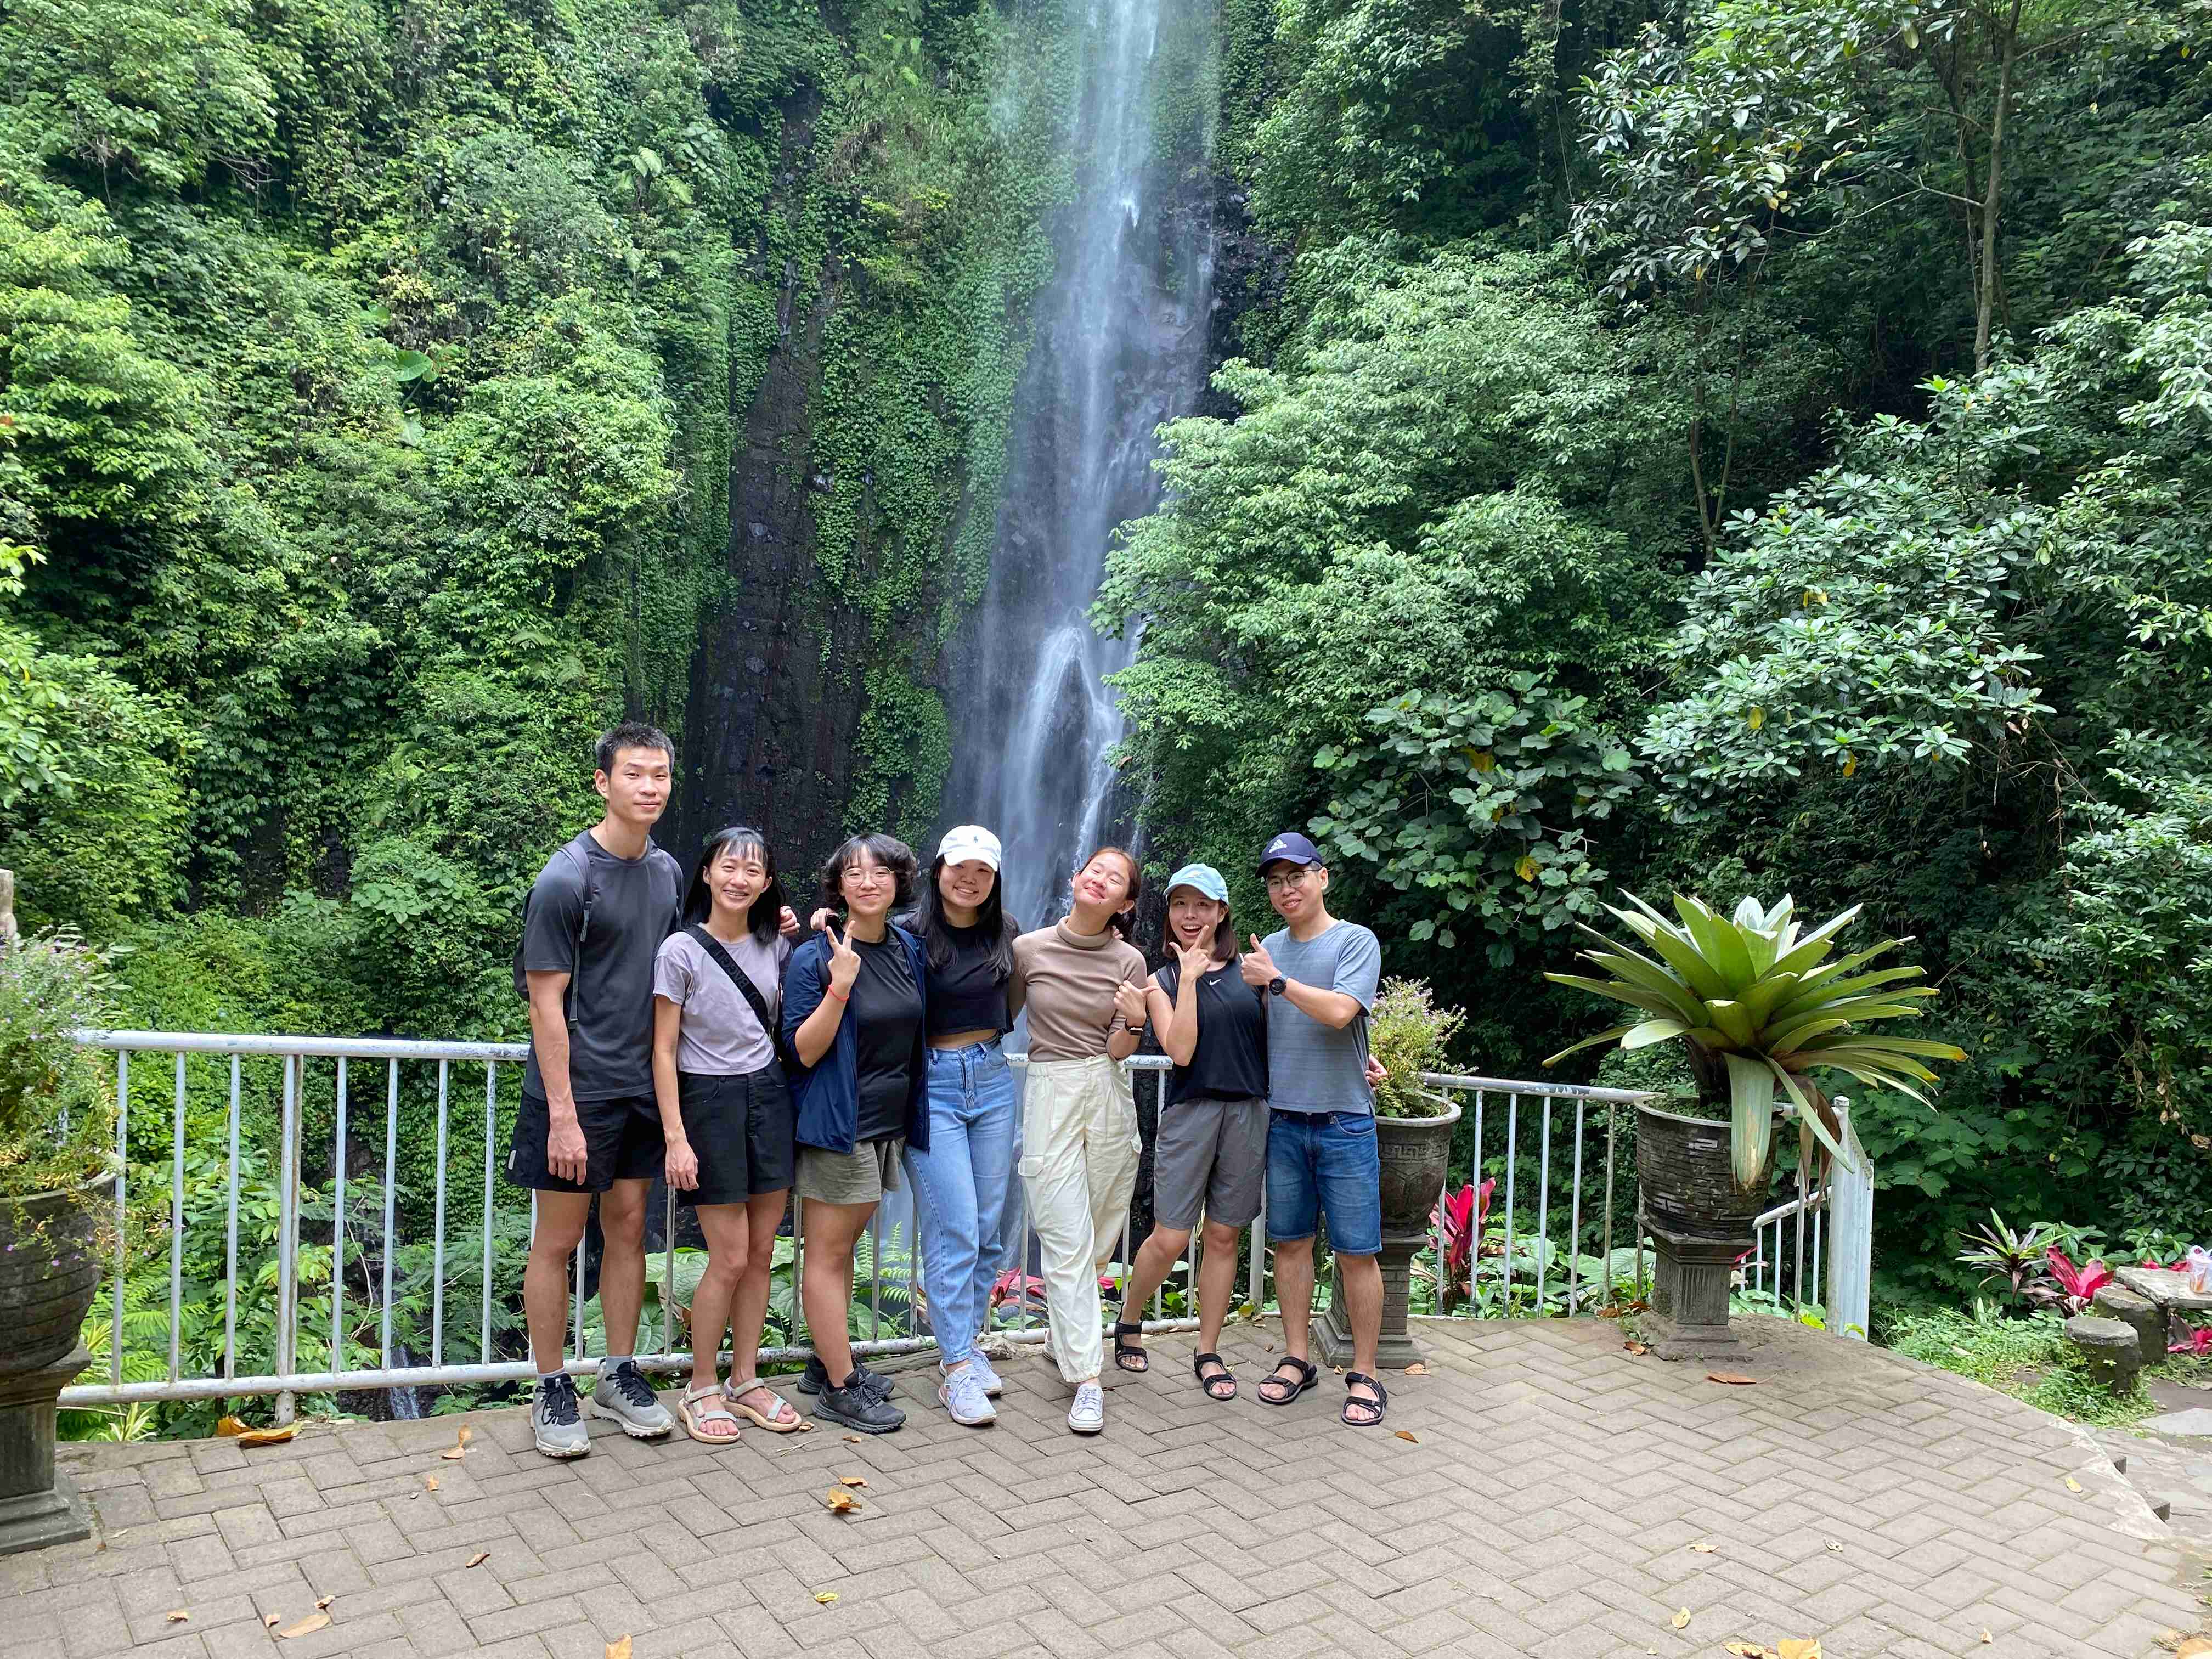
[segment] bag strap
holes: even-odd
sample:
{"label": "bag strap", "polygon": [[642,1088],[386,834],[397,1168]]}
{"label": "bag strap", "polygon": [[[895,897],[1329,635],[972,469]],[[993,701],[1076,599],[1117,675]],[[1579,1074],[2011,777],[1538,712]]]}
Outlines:
{"label": "bag strap", "polygon": [[721,943],[707,932],[702,925],[693,923],[684,930],[718,963],[746,1000],[770,1043],[772,1051],[781,1062],[787,1052],[778,1024],[771,1015],[758,987],[741,968]]}
{"label": "bag strap", "polygon": [[585,940],[589,934],[592,908],[599,890],[588,855],[572,840],[561,849],[577,863],[583,877],[584,896],[581,915],[572,951],[572,967],[565,994],[566,1024],[573,1032],[577,1027],[576,1005]]}

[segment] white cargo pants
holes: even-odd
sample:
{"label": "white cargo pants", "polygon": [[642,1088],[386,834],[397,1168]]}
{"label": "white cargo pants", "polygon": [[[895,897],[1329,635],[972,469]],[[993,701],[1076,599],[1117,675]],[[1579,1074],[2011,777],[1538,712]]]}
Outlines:
{"label": "white cargo pants", "polygon": [[1104,1365],[1098,1273],[1115,1251],[1127,1220],[1141,1150],[1130,1078],[1121,1065],[1103,1055],[1080,1060],[1033,1060],[1026,1066],[1020,1172],[1047,1291],[1048,1345],[1064,1379],[1071,1384],[1099,1376]]}

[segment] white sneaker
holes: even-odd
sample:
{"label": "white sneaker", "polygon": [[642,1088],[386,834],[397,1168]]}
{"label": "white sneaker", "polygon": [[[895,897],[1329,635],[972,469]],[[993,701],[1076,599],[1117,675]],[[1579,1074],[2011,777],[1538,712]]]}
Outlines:
{"label": "white sneaker", "polygon": [[1004,1383],[980,1347],[971,1349],[968,1367],[977,1374],[986,1396],[995,1400],[1004,1394]]}
{"label": "white sneaker", "polygon": [[1067,1417],[1068,1426],[1073,1431],[1081,1434],[1096,1434],[1104,1427],[1103,1393],[1101,1385],[1095,1381],[1079,1385]]}
{"label": "white sneaker", "polygon": [[954,1421],[966,1426],[981,1426],[996,1422],[998,1413],[981,1387],[981,1380],[972,1362],[942,1375],[938,1395]]}

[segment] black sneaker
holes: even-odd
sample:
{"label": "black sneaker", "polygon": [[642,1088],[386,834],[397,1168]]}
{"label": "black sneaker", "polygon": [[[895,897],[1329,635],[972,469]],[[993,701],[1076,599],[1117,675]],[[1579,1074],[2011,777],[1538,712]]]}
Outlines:
{"label": "black sneaker", "polygon": [[813,1415],[866,1434],[884,1434],[900,1429],[905,1421],[905,1413],[868,1391],[860,1371],[857,1368],[854,1376],[848,1379],[848,1386],[822,1389]]}
{"label": "black sneaker", "polygon": [[[894,1392],[894,1382],[890,1376],[870,1370],[855,1358],[854,1375],[861,1389],[872,1398],[880,1401],[890,1399]],[[810,1356],[803,1374],[795,1385],[799,1392],[811,1395],[820,1395],[829,1386],[828,1374],[818,1356]]]}

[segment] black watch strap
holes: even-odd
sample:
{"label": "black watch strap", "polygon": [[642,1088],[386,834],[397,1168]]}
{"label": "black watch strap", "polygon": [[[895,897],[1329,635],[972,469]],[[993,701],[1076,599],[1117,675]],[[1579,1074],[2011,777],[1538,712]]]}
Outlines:
{"label": "black watch strap", "polygon": [[1287,981],[1285,978],[1279,975],[1269,982],[1267,988],[1271,995],[1279,997],[1285,994]]}

